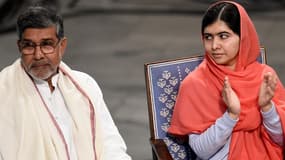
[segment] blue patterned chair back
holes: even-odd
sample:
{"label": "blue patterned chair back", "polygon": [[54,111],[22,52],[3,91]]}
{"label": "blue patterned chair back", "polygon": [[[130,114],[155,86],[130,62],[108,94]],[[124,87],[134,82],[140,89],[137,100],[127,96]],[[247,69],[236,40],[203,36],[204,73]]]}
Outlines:
{"label": "blue patterned chair back", "polygon": [[[181,81],[200,64],[203,60],[204,56],[194,56],[196,57],[185,58],[145,64],[146,78],[148,96],[149,114],[150,122],[151,138],[156,139],[163,139],[171,155],[174,160],[192,160],[196,157],[194,153],[189,146],[188,143],[182,145],[166,133],[169,127],[172,116],[173,110],[175,104],[176,98]],[[261,63],[266,63],[265,51],[264,48],[261,48],[261,53],[257,60]]]}

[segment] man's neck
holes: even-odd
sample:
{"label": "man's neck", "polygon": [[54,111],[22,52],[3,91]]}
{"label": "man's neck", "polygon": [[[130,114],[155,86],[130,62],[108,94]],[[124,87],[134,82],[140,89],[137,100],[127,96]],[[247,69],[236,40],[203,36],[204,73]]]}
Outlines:
{"label": "man's neck", "polygon": [[50,80],[47,80],[51,93],[53,92],[55,88],[52,83],[52,79],[48,79]]}
{"label": "man's neck", "polygon": [[55,89],[54,85],[56,84],[53,84],[53,80],[54,76],[55,76],[57,75],[53,75],[47,79],[44,80],[36,78],[32,76],[31,77],[34,81],[41,82],[46,82],[48,85],[51,92],[52,93]]}

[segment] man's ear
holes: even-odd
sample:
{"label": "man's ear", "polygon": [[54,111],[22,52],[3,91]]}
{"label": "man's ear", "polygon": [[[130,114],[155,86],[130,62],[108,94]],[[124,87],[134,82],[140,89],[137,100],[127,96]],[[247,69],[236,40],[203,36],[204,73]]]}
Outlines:
{"label": "man's ear", "polygon": [[19,52],[20,53],[21,52],[21,48],[20,43],[22,41],[18,40],[17,39],[17,44]]}
{"label": "man's ear", "polygon": [[60,44],[60,50],[61,58],[64,54],[67,46],[67,38],[65,37],[63,37]]}

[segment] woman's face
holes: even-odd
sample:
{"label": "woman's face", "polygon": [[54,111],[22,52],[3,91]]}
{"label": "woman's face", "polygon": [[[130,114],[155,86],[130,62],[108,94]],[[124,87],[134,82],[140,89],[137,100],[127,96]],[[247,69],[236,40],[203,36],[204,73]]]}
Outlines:
{"label": "woman's face", "polygon": [[203,34],[203,41],[204,47],[207,53],[209,53],[210,57],[219,65],[223,65],[233,70],[235,69],[239,47],[240,37],[230,29],[224,21],[219,20],[210,25],[206,27],[205,28]]}

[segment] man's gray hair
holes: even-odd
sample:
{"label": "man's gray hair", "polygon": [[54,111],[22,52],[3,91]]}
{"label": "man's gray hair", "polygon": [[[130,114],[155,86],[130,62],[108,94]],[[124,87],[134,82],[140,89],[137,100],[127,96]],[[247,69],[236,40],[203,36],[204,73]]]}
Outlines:
{"label": "man's gray hair", "polygon": [[60,39],[64,37],[64,34],[63,21],[62,17],[53,10],[50,9],[43,6],[37,5],[30,7],[21,14],[19,16],[17,20],[17,31],[19,40],[23,39],[22,38],[22,35],[26,28],[45,28],[53,26],[56,26],[56,36]]}

